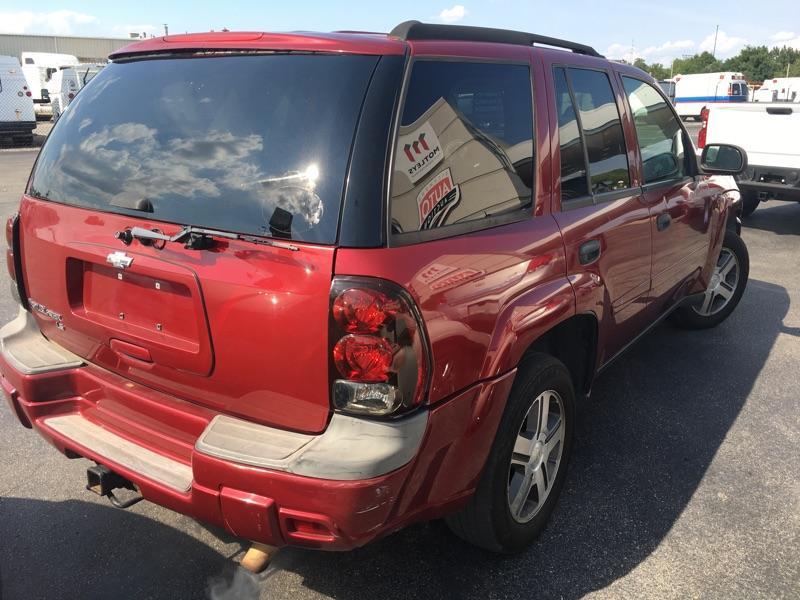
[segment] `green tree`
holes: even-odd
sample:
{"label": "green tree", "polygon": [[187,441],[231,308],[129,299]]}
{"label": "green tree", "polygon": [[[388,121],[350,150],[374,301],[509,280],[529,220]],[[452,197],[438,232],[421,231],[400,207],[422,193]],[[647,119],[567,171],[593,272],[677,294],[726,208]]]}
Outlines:
{"label": "green tree", "polygon": [[773,59],[775,65],[775,69],[771,76],[774,77],[786,77],[787,65],[789,66],[790,76],[796,76],[799,74],[792,75],[792,66],[796,61],[800,60],[800,50],[785,46],[781,48],[774,48],[770,50],[770,54]]}
{"label": "green tree", "polygon": [[670,70],[661,64],[659,63],[654,63],[649,66],[648,71],[655,79],[660,80],[668,79],[670,76]]}
{"label": "green tree", "polygon": [[719,72],[723,70],[723,64],[710,53],[706,51],[687,58],[676,59],[674,65],[674,74],[687,74]]}
{"label": "green tree", "polygon": [[661,80],[669,78],[669,70],[659,63],[648,65],[644,59],[640,57],[635,59],[633,66],[634,66],[646,72],[656,79]]}
{"label": "green tree", "polygon": [[777,67],[777,55],[770,52],[766,46],[747,46],[737,55],[725,61],[724,66],[724,70],[731,71],[742,72],[749,81],[759,82],[772,77]]}

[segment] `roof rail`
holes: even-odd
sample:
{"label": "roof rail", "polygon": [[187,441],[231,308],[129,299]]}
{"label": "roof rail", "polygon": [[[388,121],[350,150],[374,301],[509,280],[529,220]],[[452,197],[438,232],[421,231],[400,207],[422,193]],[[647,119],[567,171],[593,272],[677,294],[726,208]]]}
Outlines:
{"label": "roof rail", "polygon": [[511,30],[455,25],[445,25],[427,24],[412,20],[401,23],[392,29],[389,35],[405,40],[440,40],[482,42],[501,43],[528,46],[539,44],[570,50],[576,53],[603,58],[595,49],[589,46],[551,37]]}

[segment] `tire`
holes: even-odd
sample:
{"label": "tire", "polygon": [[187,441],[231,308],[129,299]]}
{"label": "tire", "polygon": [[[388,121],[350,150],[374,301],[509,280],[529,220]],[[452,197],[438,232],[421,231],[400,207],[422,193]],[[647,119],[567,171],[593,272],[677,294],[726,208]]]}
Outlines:
{"label": "tire", "polygon": [[751,215],[756,209],[760,203],[757,194],[753,192],[742,192],[742,216],[747,217]]}
{"label": "tire", "polygon": [[[560,494],[566,475],[573,440],[575,407],[574,391],[569,373],[563,363],[546,354],[533,354],[521,364],[511,391],[480,481],[467,506],[460,512],[446,518],[447,524],[456,535],[474,545],[496,553],[514,553],[524,550],[543,530]],[[541,406],[549,406],[547,424],[542,435],[538,424]],[[530,481],[529,492],[518,497],[523,481]],[[542,502],[539,494],[545,489]],[[522,502],[511,502],[523,497]]]}
{"label": "tire", "polygon": [[[744,292],[749,274],[749,256],[747,248],[742,239],[733,230],[726,230],[722,248],[710,285],[701,302],[680,307],[670,316],[673,323],[685,329],[704,329],[717,326],[731,314],[738,304]],[[734,281],[732,275],[734,270],[738,271]]]}

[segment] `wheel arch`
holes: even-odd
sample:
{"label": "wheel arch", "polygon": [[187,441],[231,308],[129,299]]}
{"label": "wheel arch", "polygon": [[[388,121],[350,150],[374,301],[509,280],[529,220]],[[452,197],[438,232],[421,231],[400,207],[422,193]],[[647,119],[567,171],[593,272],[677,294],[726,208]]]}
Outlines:
{"label": "wheel arch", "polygon": [[562,321],[535,339],[523,352],[519,364],[523,363],[534,354],[543,353],[552,356],[562,362],[568,368],[576,393],[587,394],[590,390],[596,369],[598,334],[598,319],[593,313],[583,313],[574,315]]}

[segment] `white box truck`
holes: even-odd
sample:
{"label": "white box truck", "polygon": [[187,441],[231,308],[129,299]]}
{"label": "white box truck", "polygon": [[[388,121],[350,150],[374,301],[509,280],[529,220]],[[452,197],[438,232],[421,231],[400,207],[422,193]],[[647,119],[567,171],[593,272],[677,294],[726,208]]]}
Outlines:
{"label": "white box truck", "polygon": [[700,119],[702,109],[708,106],[721,103],[739,103],[748,101],[749,89],[742,73],[730,72],[718,72],[716,73],[680,75],[675,76],[675,95],[674,102],[678,115],[683,119],[691,118]]}
{"label": "white box truck", "polygon": [[756,93],[755,102],[789,102],[800,103],[800,77],[787,77],[785,78],[774,78],[765,80],[760,88]]}
{"label": "white box truck", "polygon": [[57,72],[61,67],[76,66],[79,62],[76,56],[67,54],[34,52],[22,52],[21,57],[22,69],[31,91],[37,115],[52,115],[52,108],[49,97],[48,84],[53,74]]}
{"label": "white box truck", "polygon": [[33,134],[36,124],[32,94],[27,81],[22,72],[20,64],[16,57],[8,56],[0,56],[0,138],[11,138],[12,142],[30,145],[33,140]]}

